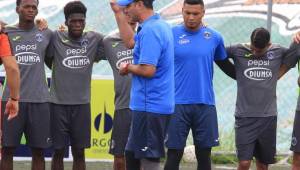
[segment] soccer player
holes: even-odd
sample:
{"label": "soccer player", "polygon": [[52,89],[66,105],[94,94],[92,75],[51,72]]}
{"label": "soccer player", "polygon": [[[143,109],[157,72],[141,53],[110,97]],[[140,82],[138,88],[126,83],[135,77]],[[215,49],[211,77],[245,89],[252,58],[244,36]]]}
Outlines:
{"label": "soccer player", "polygon": [[175,49],[175,112],[171,119],[168,129],[168,136],[166,144],[168,151],[167,160],[165,166],[165,170],[178,170],[180,162],[182,158],[187,137],[191,128],[192,131],[198,165],[198,169],[211,170],[211,148],[215,146],[219,145],[217,117],[213,87],[213,64],[215,60],[222,60],[226,59],[226,51],[224,45],[222,36],[214,30],[202,24],[202,19],[205,13],[204,4],[202,0],[185,0],[183,5],[182,12],[184,23],[174,27],[173,30]]}
{"label": "soccer player", "polygon": [[[292,138],[290,150],[293,151],[293,155],[292,170],[300,170],[300,134],[299,130],[300,124],[300,96],[299,94],[298,99],[295,113],[294,122],[292,136]],[[298,32],[294,37],[294,41],[291,45],[289,49],[289,52],[284,62],[283,72],[285,72],[289,70],[290,68],[295,67],[298,62],[299,64],[300,54],[300,32]],[[298,77],[298,85],[300,88],[300,77]]]}
{"label": "soccer player", "polygon": [[52,69],[52,79],[50,88],[51,104],[50,102],[51,118],[51,131],[52,135],[54,152],[52,160],[52,170],[60,170],[64,169],[63,160],[65,151],[70,143],[73,157],[73,170],[83,170],[86,168],[85,161],[85,156],[84,149],[90,147],[91,127],[91,118],[90,103],[91,91],[90,87],[91,81],[92,69],[94,62],[98,62],[103,56],[103,36],[94,32],[83,32],[85,27],[86,15],[87,10],[84,4],[80,1],[73,1],[66,4],[64,8],[65,21],[68,31],[64,32],[56,31],[53,35],[51,43],[51,47],[47,56],[47,63]]}
{"label": "soccer player", "polygon": [[[159,169],[159,164],[160,158],[164,156],[164,142],[165,134],[169,119],[174,110],[174,56],[173,35],[170,27],[166,22],[161,19],[159,15],[154,13],[153,8],[153,0],[120,0],[116,2],[111,0],[111,6],[118,24],[121,36],[124,42],[128,48],[134,48],[134,52],[133,56],[134,60],[134,64],[126,63],[121,64],[120,75],[132,74],[132,84],[130,102],[130,108],[132,111],[132,123],[125,153],[126,161],[126,166],[128,170],[139,170],[141,166],[144,170],[155,170]],[[119,6],[124,6],[124,13],[140,24],[135,37],[133,32],[126,20],[123,11]]]}
{"label": "soccer player", "polygon": [[233,59],[236,72],[236,78],[238,91],[237,95],[235,115],[235,140],[237,151],[237,156],[239,161],[238,170],[249,170],[252,160],[254,156],[256,159],[256,166],[258,170],[264,170],[268,169],[268,165],[275,162],[276,146],[277,111],[276,96],[276,87],[278,78],[283,75],[279,69],[285,60],[288,49],[270,42],[270,33],[264,28],[256,28],[251,35],[251,44],[239,44],[228,47],[226,49],[228,57]]}
{"label": "soccer player", "polygon": [[[1,63],[3,63],[6,73],[8,87],[10,90],[10,96],[8,101],[5,106],[1,106],[6,108],[5,109],[4,114],[8,114],[8,115],[7,119],[10,120],[17,116],[19,110],[19,106],[18,102],[20,94],[19,95],[20,81],[20,75],[19,68],[15,59],[12,55],[10,46],[8,38],[6,34],[2,33],[0,33],[0,53]],[[0,124],[1,126],[1,121]]]}
{"label": "soccer player", "polygon": [[[130,109],[129,108],[130,93],[131,83],[131,74],[126,75],[122,76],[119,74],[120,64],[124,62],[127,63],[133,63],[133,50],[126,48],[121,38],[119,32],[105,37],[103,41],[104,47],[104,54],[107,60],[108,60],[113,71],[114,80],[115,102],[115,109],[111,141],[109,153],[114,154],[114,170],[125,170],[125,158],[124,156],[125,152],[125,148],[127,141],[132,118]],[[126,18],[131,27],[132,30],[136,30],[137,22],[132,21],[128,16]]]}
{"label": "soccer player", "polygon": [[[44,66],[45,53],[53,33],[47,29],[43,31],[38,30],[34,22],[34,19],[38,12],[38,0],[16,0],[16,11],[19,17],[19,22],[13,26],[7,26],[4,31],[8,34],[12,50],[16,58],[20,71],[21,82],[20,97],[15,99],[20,101],[20,104],[19,116],[11,121],[7,121],[7,119],[3,119],[2,157],[1,164],[1,169],[9,170],[13,170],[13,156],[15,148],[19,145],[23,132],[26,138],[27,144],[31,149],[32,153],[32,169],[45,169],[45,164],[43,150],[51,145],[50,134],[50,126],[49,95],[47,83]],[[11,88],[4,87],[4,91],[2,99],[3,103],[2,105],[11,100],[10,92]]]}

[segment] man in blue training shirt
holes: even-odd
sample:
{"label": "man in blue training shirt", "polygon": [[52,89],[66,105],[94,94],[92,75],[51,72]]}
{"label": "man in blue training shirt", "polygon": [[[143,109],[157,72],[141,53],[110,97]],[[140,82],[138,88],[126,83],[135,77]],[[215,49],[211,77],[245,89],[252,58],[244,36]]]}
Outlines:
{"label": "man in blue training shirt", "polygon": [[198,169],[211,170],[211,165],[210,156],[212,147],[219,145],[217,117],[213,87],[213,64],[215,60],[223,60],[227,58],[226,52],[222,38],[220,34],[212,29],[203,25],[202,20],[205,12],[203,0],[185,0],[183,6],[182,12],[184,21],[184,24],[176,26],[173,29],[175,52],[175,112],[170,121],[168,129],[168,136],[166,144],[168,149],[168,156],[165,167],[166,170],[178,170],[180,161],[182,157],[190,129],[192,129],[193,138],[195,147],[196,156],[198,163]]}
{"label": "man in blue training shirt", "polygon": [[[128,48],[134,48],[134,64],[122,64],[120,67],[120,74],[125,75],[132,72],[132,83],[130,103],[130,108],[132,111],[132,124],[125,152],[127,170],[140,170],[140,164],[144,170],[155,170],[159,169],[159,158],[164,157],[164,142],[165,134],[170,116],[174,110],[174,50],[172,30],[168,24],[161,19],[159,15],[154,13],[153,8],[153,0],[119,0],[116,2],[111,0],[111,6],[116,18],[120,31],[121,37]],[[126,21],[124,13],[139,23],[139,27],[135,36],[132,30]],[[124,10],[119,7],[124,5]]]}

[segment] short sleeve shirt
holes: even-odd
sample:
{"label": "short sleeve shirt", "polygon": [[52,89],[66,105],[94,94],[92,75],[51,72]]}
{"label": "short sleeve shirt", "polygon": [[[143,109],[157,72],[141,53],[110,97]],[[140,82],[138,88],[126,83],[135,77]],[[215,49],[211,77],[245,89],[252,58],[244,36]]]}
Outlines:
{"label": "short sleeve shirt", "polygon": [[[20,80],[21,78],[20,87],[20,102],[40,103],[49,102],[50,96],[49,97],[48,85],[45,72],[44,62],[46,51],[50,42],[52,35],[52,31],[48,29],[40,31],[36,26],[29,30],[23,30],[16,26],[7,26],[5,29],[10,41],[12,51],[15,57],[19,67],[20,71]],[[8,100],[10,92],[9,93],[9,89],[6,85],[4,88],[3,98],[4,102]]]}
{"label": "short sleeve shirt", "polygon": [[118,110],[122,109],[129,108],[130,95],[131,85],[131,74],[126,75],[122,76],[119,73],[120,64],[123,63],[133,63],[133,49],[130,49],[126,48],[121,38],[120,37],[119,33],[115,33],[117,34],[110,35],[104,38],[103,45],[104,43],[104,52],[105,56],[109,63],[113,71],[114,80],[115,102],[115,109]]}
{"label": "short sleeve shirt", "polygon": [[11,50],[8,38],[6,34],[0,34],[0,57],[12,56]]}
{"label": "short sleeve shirt", "polygon": [[219,33],[210,28],[206,27],[202,27],[195,31],[190,31],[186,29],[184,25],[179,25],[174,27],[173,26],[173,30],[175,49],[175,99],[176,104],[200,104],[215,105],[215,98],[213,88],[213,64],[215,60],[222,60],[227,57],[226,52],[224,45],[223,39]]}
{"label": "short sleeve shirt", "polygon": [[138,32],[135,37],[134,58],[134,64],[141,64],[152,65],[156,67],[156,71],[153,77],[149,78],[132,74],[132,82],[130,106],[130,110],[149,112],[163,114],[172,114],[174,110],[174,48],[172,31],[170,26],[166,22],[162,20],[158,14],[155,14],[143,22],[139,27]]}
{"label": "short sleeve shirt", "polygon": [[86,104],[90,102],[91,94],[91,83],[92,69],[94,62],[97,62],[104,58],[103,43],[103,37],[102,35],[92,31],[83,33],[82,37],[77,40],[75,40],[69,37],[68,32],[63,32],[55,31],[51,43],[51,48],[48,52],[47,56],[53,56],[52,75],[50,90],[51,101],[52,103],[61,104],[71,105],[76,104]]}
{"label": "short sleeve shirt", "polygon": [[276,90],[277,82],[279,74],[279,69],[282,63],[287,50],[287,49],[278,45],[274,44],[270,47],[264,56],[260,57],[256,57],[252,55],[251,50],[248,44],[238,44],[227,48],[228,57],[233,58],[234,63],[236,72],[237,90],[237,94],[235,116],[240,117],[262,117],[277,116]]}

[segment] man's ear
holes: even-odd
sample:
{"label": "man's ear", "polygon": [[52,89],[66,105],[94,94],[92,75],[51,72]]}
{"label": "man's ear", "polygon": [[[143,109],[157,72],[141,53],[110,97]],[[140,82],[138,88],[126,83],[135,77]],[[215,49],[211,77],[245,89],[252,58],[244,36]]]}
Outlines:
{"label": "man's ear", "polygon": [[268,44],[268,46],[269,48],[272,44],[270,41]]}
{"label": "man's ear", "polygon": [[16,9],[16,13],[19,14],[19,6],[17,6]]}

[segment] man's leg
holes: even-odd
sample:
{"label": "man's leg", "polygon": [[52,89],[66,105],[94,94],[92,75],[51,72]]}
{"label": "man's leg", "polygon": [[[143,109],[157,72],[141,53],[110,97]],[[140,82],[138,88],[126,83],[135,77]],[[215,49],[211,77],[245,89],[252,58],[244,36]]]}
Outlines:
{"label": "man's leg", "polygon": [[197,170],[211,170],[211,148],[200,148],[196,146],[195,147],[195,152],[197,160],[198,166],[197,165]]}
{"label": "man's leg", "polygon": [[134,153],[133,151],[125,151],[126,165],[126,169],[129,170],[140,170],[141,165],[141,161],[140,160],[135,158]]}
{"label": "man's leg", "polygon": [[293,152],[293,155],[292,170],[300,170],[300,111],[296,111],[294,121],[292,137],[291,145],[290,150],[294,151]]}
{"label": "man's leg", "polygon": [[51,170],[64,170],[64,161],[63,163],[65,151],[68,145],[67,141],[69,141],[69,133],[68,133],[70,130],[69,126],[70,122],[69,117],[70,117],[68,112],[69,108],[68,106],[50,103],[50,111],[51,121],[50,119],[51,129],[52,143],[54,150],[52,157],[51,168]]}
{"label": "man's leg", "polygon": [[119,156],[115,155],[114,157],[114,161],[113,168],[115,170],[127,170],[125,169],[126,165],[125,160],[125,156]]}
{"label": "man's leg", "polygon": [[271,117],[258,118],[257,122],[261,122],[260,129],[262,129],[258,138],[255,148],[254,155],[256,159],[256,164],[257,170],[266,170],[268,169],[268,165],[271,164],[275,163],[276,145],[276,138],[277,120],[277,116],[273,116]]}
{"label": "man's leg", "polygon": [[160,159],[158,158],[143,158],[145,159],[141,159],[141,165],[143,170],[160,170]]}
{"label": "man's leg", "polygon": [[[1,119],[1,123],[2,137],[1,141],[2,147],[1,152],[2,157],[0,165],[0,170],[12,170],[13,168],[13,155],[16,148],[20,143],[21,138],[24,131],[26,116],[27,111],[24,105],[26,105],[20,101],[19,106],[19,112],[18,116],[13,119],[9,121],[8,120],[8,116],[9,115],[5,114],[4,115],[5,107],[1,107],[1,115],[2,113]],[[6,102],[2,100],[1,104],[2,106],[6,106]]]}
{"label": "man's leg", "polygon": [[195,152],[198,164],[198,170],[211,170],[211,148],[219,145],[218,125],[217,120],[217,114],[215,106],[202,104],[193,104],[195,105],[191,105],[190,109],[192,114],[191,116],[193,121],[192,122],[192,127],[191,125],[195,148]]}
{"label": "man's leg", "polygon": [[294,152],[293,155],[292,170],[300,170],[300,152]]}
{"label": "man's leg", "polygon": [[43,149],[37,148],[31,148],[32,154],[32,170],[45,170],[45,162]]}
{"label": "man's leg", "polygon": [[86,168],[85,158],[85,154],[84,149],[80,149],[72,147],[73,163],[73,170],[85,170]]}
{"label": "man's leg", "polygon": [[159,170],[160,168],[160,158],[165,157],[164,142],[166,135],[167,129],[170,119],[170,115],[161,114],[146,112],[146,121],[147,122],[144,131],[145,134],[146,132],[146,138],[147,139],[142,142],[140,142],[140,147],[139,152],[137,152],[139,157],[141,158],[141,165],[144,170]]}
{"label": "man's leg", "polygon": [[3,147],[1,150],[2,155],[0,169],[3,170],[13,170],[13,156],[15,149],[16,148],[10,147]]}
{"label": "man's leg", "polygon": [[110,147],[109,152],[110,154],[114,155],[114,162],[113,166],[114,170],[126,170],[125,155],[125,147],[128,140],[132,116],[130,109],[122,109],[118,110],[115,110],[113,124]]}
{"label": "man's leg", "polygon": [[167,154],[167,158],[164,168],[164,170],[179,170],[179,165],[183,155],[184,151],[182,148],[182,150],[172,149],[168,149]]}
{"label": "man's leg", "polygon": [[252,160],[240,160],[238,164],[238,166],[237,170],[249,170],[250,169],[251,161]]}
{"label": "man's leg", "polygon": [[[237,170],[249,170],[250,168],[253,157],[254,150],[255,146],[255,142],[249,143],[245,143],[245,141],[241,141],[241,138],[239,137],[243,136],[243,132],[242,134],[241,130],[242,132],[244,128],[237,128],[237,126],[235,130],[236,134],[235,140],[236,142],[236,147],[237,157],[239,161]],[[239,120],[237,118],[236,120],[236,124],[239,124]],[[245,138],[249,137],[246,134]]]}
{"label": "man's leg", "polygon": [[75,105],[71,106],[71,119],[70,123],[71,131],[70,140],[72,148],[73,162],[73,170],[84,170],[86,169],[85,156],[85,148],[89,148],[91,145],[90,138],[91,140],[91,117],[90,104],[82,104],[78,105]]}
{"label": "man's leg", "polygon": [[257,170],[268,170],[268,164],[265,164],[263,163],[258,160],[256,160],[256,164]]}
{"label": "man's leg", "polygon": [[190,113],[191,109],[190,110],[191,105],[183,105],[177,104],[179,105],[175,105],[175,112],[171,116],[168,127],[167,128],[167,132],[166,145],[168,149],[167,154],[167,158],[165,163],[164,170],[179,170],[180,161],[181,161],[184,152],[184,148],[186,144],[186,140],[190,130],[191,126],[192,118]]}
{"label": "man's leg", "polygon": [[63,161],[64,157],[65,149],[57,149],[55,150],[54,151],[54,152],[52,156],[51,169],[52,170],[64,170],[64,165]]}
{"label": "man's leg", "polygon": [[25,135],[27,142],[28,146],[31,148],[32,154],[32,170],[45,170],[45,168],[44,149],[49,147],[51,146],[50,139],[50,113],[49,104],[47,103],[27,103],[28,114],[28,118],[26,122]]}
{"label": "man's leg", "polygon": [[[144,118],[144,114],[142,111],[141,114],[140,114],[134,111],[131,111],[132,116],[131,127],[129,133],[128,140],[125,149],[126,168],[126,170],[140,170],[141,166],[141,161],[135,157],[135,152],[137,149],[136,139],[140,138],[139,135],[141,135],[137,132],[140,132],[135,130],[139,129],[143,130],[143,126],[141,124],[142,122],[146,122],[141,120],[146,119]],[[143,134],[145,133],[140,133]],[[142,137],[141,139],[143,139]]]}

